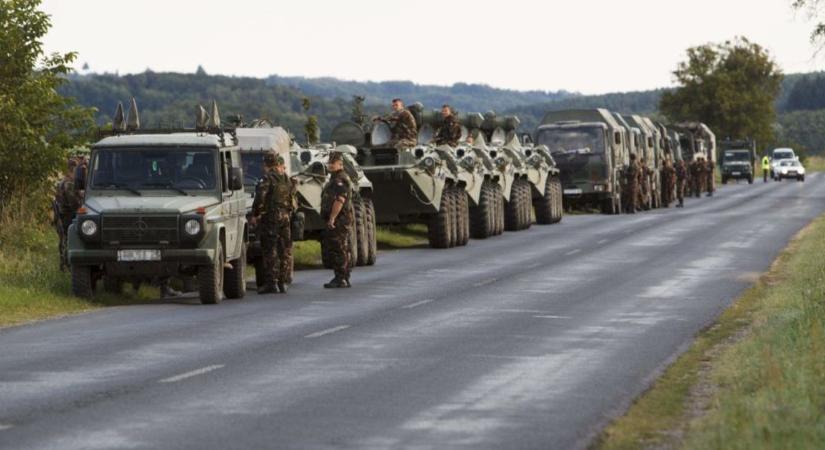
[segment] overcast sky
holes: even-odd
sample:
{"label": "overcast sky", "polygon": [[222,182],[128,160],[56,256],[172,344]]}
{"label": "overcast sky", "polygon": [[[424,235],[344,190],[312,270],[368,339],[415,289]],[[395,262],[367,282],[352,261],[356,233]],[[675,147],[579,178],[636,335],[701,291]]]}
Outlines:
{"label": "overcast sky", "polygon": [[52,17],[53,27],[45,40],[47,51],[79,51],[78,67],[86,61],[94,72],[136,73],[146,70],[192,72],[201,64],[208,73],[262,77],[271,74],[314,77],[329,76],[354,80],[410,80],[417,83],[447,85],[457,82],[482,83],[511,89],[566,90],[594,93],[647,89],[672,85],[672,71],[688,47],[742,35],[768,48],[787,73],[820,70],[825,64],[821,57],[814,59],[808,36],[813,26],[802,13],[791,11],[790,0],[652,0],[500,1],[494,9],[485,2],[464,0],[416,0],[391,2],[384,0],[319,1],[211,0],[44,0],[43,7]]}

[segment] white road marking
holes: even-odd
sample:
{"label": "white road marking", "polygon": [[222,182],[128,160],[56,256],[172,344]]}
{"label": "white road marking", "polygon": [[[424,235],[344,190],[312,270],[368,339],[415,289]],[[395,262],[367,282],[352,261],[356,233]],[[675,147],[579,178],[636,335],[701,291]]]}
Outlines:
{"label": "white road marking", "polygon": [[568,316],[548,315],[535,315],[532,317],[536,318],[549,319],[569,319],[572,318]]}
{"label": "white road marking", "polygon": [[430,303],[434,301],[434,299],[427,299],[403,306],[401,307],[404,309],[411,309]]}
{"label": "white road marking", "polygon": [[215,370],[222,369],[226,365],[211,365],[206,367],[205,367],[181,374],[160,380],[159,383],[172,383],[184,380],[193,377],[205,374]]}
{"label": "white road marking", "polygon": [[350,328],[350,325],[341,325],[310,334],[304,337],[310,339],[320,337]]}
{"label": "white road marking", "polygon": [[582,250],[580,249],[575,249],[563,254],[566,256],[571,256],[576,254],[580,252]]}
{"label": "white road marking", "polygon": [[491,279],[487,280],[473,284],[473,287],[480,287],[488,285],[493,283],[497,281],[496,277]]}
{"label": "white road marking", "polygon": [[605,244],[605,243],[609,242],[609,239],[604,239],[600,240],[596,243],[599,245]]}
{"label": "white road marking", "polygon": [[0,431],[8,430],[9,429],[13,428],[13,425],[9,424],[4,424],[0,423]]}

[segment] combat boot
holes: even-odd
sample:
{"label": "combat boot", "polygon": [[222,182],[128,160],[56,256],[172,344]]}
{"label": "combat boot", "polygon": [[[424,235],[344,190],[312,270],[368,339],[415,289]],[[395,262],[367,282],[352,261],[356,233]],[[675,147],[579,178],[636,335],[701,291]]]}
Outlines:
{"label": "combat boot", "polygon": [[267,294],[278,293],[278,291],[273,285],[269,284],[265,285],[258,289],[258,294]]}
{"label": "combat boot", "polygon": [[285,294],[287,293],[287,286],[283,281],[279,281],[277,284],[277,287],[280,292],[280,293]]}
{"label": "combat boot", "polygon": [[351,288],[352,286],[349,277],[347,277],[343,279],[343,280],[346,286],[345,287],[347,288]]}
{"label": "combat boot", "polygon": [[345,280],[337,276],[335,276],[331,281],[325,284],[324,283],[324,288],[343,288],[348,287]]}

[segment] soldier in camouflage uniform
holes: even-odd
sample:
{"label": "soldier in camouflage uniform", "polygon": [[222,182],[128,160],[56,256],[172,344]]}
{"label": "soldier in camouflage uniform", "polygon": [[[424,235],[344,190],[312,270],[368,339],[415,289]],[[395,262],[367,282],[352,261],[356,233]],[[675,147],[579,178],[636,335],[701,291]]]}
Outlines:
{"label": "soldier in camouflage uniform", "polygon": [[677,207],[684,207],[684,198],[688,173],[683,160],[679,160],[676,164],[675,168],[676,186],[676,195],[678,202]]}
{"label": "soldier in camouflage uniform", "polygon": [[690,165],[690,196],[699,197],[704,180],[703,176],[704,168],[704,161],[701,157],[694,160]]}
{"label": "soldier in camouflage uniform", "polygon": [[270,151],[264,156],[265,174],[256,187],[256,193],[252,208],[252,220],[253,224],[259,223],[258,227],[263,255],[264,274],[262,287],[258,292],[262,294],[269,293],[286,293],[292,260],[291,216],[296,207],[296,188],[294,180],[290,179],[285,170],[285,163],[283,157]]}
{"label": "soldier in camouflage uniform", "polygon": [[662,172],[662,203],[664,207],[669,207],[673,201],[672,197],[676,180],[675,179],[675,171],[670,160],[666,158],[663,165]]}
{"label": "soldier in camouflage uniform", "polygon": [[452,110],[451,106],[444,104],[441,111],[443,121],[436,133],[435,138],[436,145],[448,145],[452,147],[456,147],[460,141],[462,132],[461,127]]}
{"label": "soldier in camouflage uniform", "polygon": [[414,117],[410,111],[405,108],[402,100],[397,98],[392,101],[393,113],[376,120],[381,120],[387,122],[390,126],[392,133],[392,137],[388,145],[393,147],[399,150],[408,149],[416,146],[418,133],[417,125]]}
{"label": "soldier in camouflage uniform", "polygon": [[326,222],[326,229],[323,234],[323,244],[325,251],[329,252],[335,276],[332,280],[324,285],[325,288],[346,288],[351,287],[350,278],[350,234],[354,220],[350,203],[352,195],[352,185],[350,180],[343,169],[343,158],[341,153],[334,152],[330,155],[328,163],[330,178],[323,188],[321,210],[322,219]]}
{"label": "soldier in camouflage uniform", "polygon": [[639,174],[639,184],[640,188],[639,203],[640,207],[644,208],[651,203],[648,202],[652,195],[651,176],[651,171],[646,162],[646,159],[642,157],[639,161],[639,165],[640,169]]}
{"label": "soldier in camouflage uniform", "polygon": [[706,165],[705,174],[705,189],[707,193],[707,197],[713,196],[714,188],[714,173],[715,165],[712,159],[708,158]]}
{"label": "soldier in camouflage uniform", "polygon": [[623,197],[625,204],[625,212],[628,213],[634,214],[638,208],[639,194],[639,184],[641,168],[636,160],[636,156],[635,153],[630,153],[630,161],[624,172],[624,179],[625,177]]}
{"label": "soldier in camouflage uniform", "polygon": [[78,164],[76,159],[73,158],[68,160],[66,173],[56,186],[55,197],[53,202],[54,206],[54,222],[59,240],[60,266],[61,272],[68,266],[66,256],[66,242],[68,229],[72,222],[78,209],[82,204],[82,199],[80,191],[81,187],[75,185],[75,172]]}

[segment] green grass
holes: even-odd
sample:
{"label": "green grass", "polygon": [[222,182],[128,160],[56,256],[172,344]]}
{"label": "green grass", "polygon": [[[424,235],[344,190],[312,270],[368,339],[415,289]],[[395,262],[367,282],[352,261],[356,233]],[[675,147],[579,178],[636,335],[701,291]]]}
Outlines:
{"label": "green grass", "polygon": [[377,238],[379,249],[398,249],[416,247],[422,247],[427,245],[427,229],[426,225],[415,224],[411,225],[378,226],[377,230]]}
{"label": "green grass", "polygon": [[804,230],[778,258],[771,270],[720,316],[716,324],[701,333],[688,351],[677,360],[631,408],[604,431],[593,447],[602,449],[673,448],[700,449],[758,449],[767,448],[812,449],[825,447],[825,265],[821,256],[825,251],[825,215]]}
{"label": "green grass", "polygon": [[811,156],[805,159],[804,165],[807,172],[825,172],[825,157],[821,156]]}

